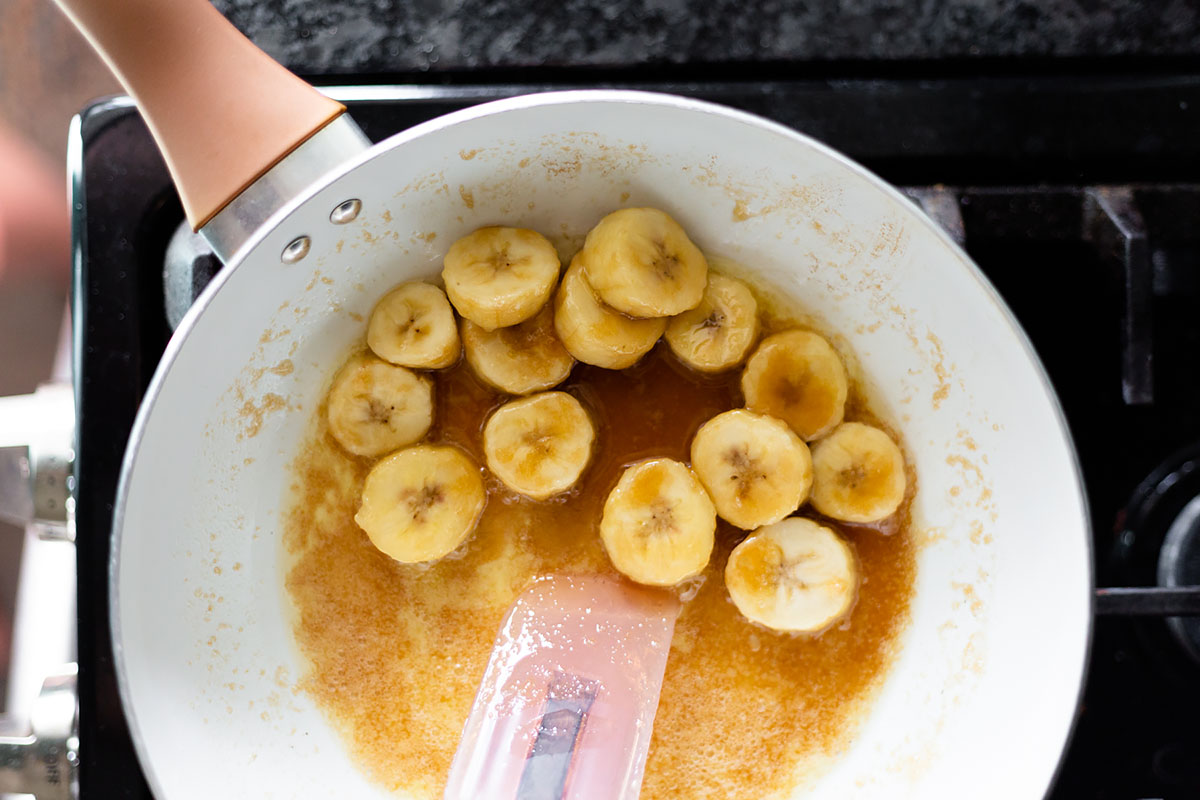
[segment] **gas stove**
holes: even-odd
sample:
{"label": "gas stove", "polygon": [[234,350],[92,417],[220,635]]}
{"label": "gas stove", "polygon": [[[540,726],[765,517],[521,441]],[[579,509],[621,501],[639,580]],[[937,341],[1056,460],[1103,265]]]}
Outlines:
{"label": "gas stove", "polygon": [[[1200,74],[1079,76],[966,76],[764,82],[606,84],[696,96],[771,117],[825,142],[895,183],[963,245],[1004,297],[1032,339],[1062,401],[1079,454],[1090,499],[1095,576],[1100,587],[1165,587],[1158,591],[1106,591],[1097,597],[1091,658],[1076,729],[1050,798],[1182,798],[1200,795],[1200,618],[1168,618],[1196,601],[1174,587],[1200,584],[1200,327],[1200,122]],[[78,581],[79,791],[86,800],[151,797],[133,752],[116,685],[107,612],[109,542],[118,471],[134,415],[175,322],[220,264],[181,227],[183,215],[170,179],[142,121],[127,98],[97,102],[78,117],[72,140],[75,259],[75,375],[77,398],[75,517]],[[374,141],[444,112],[509,95],[572,86],[556,85],[349,86],[328,88]]]}

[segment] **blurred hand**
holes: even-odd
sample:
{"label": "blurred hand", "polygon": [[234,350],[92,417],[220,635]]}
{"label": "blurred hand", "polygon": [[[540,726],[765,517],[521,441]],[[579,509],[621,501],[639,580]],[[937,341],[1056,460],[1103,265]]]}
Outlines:
{"label": "blurred hand", "polygon": [[0,120],[0,289],[35,279],[65,286],[69,274],[70,244],[70,219],[66,187],[62,179],[62,169],[50,163],[47,157]]}

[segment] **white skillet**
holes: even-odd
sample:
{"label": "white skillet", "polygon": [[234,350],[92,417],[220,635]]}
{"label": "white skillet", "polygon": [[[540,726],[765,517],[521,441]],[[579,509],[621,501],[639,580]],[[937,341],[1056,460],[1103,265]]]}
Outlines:
{"label": "white skillet", "polygon": [[[913,513],[923,536],[911,621],[893,667],[850,741],[819,778],[797,782],[797,798],[1039,798],[1051,783],[1076,711],[1090,633],[1090,536],[1079,470],[1058,403],[1026,338],[982,274],[942,232],[893,189],[832,150],[770,121],[694,100],[632,92],[570,92],[516,98],[473,108],[423,124],[369,149],[334,104],[288,74],[247,43],[203,0],[62,0],[139,101],[166,154],[190,215],[228,260],[172,339],[139,412],[125,460],[114,523],[111,610],[122,700],[149,783],[160,800],[224,797],[388,797],[357,770],[328,721],[294,685],[306,669],[293,646],[282,583],[279,518],[296,451],[329,377],[383,290],[406,278],[434,275],[446,245],[477,226],[503,221],[563,237],[579,236],[603,214],[621,205],[654,205],[674,215],[706,251],[737,260],[841,336],[883,417],[901,431],[920,482]],[[269,371],[286,359],[295,366],[289,375]]]}

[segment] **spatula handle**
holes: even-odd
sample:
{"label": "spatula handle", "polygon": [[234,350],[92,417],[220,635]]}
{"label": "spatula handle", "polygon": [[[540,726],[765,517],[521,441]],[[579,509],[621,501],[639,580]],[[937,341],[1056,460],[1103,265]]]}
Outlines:
{"label": "spatula handle", "polygon": [[232,199],[305,140],[343,112],[344,106],[326,97],[279,65],[242,35],[206,0],[55,0],[98,51],[137,104],[165,158],[193,228],[200,228]]}

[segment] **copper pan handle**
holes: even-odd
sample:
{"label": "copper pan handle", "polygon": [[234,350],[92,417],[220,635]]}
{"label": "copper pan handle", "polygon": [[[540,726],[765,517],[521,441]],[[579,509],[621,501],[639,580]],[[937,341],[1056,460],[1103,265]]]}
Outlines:
{"label": "copper pan handle", "polygon": [[346,109],[283,68],[249,41],[206,0],[55,0],[94,46],[136,102],[166,160],[193,229],[199,229],[249,185]]}

